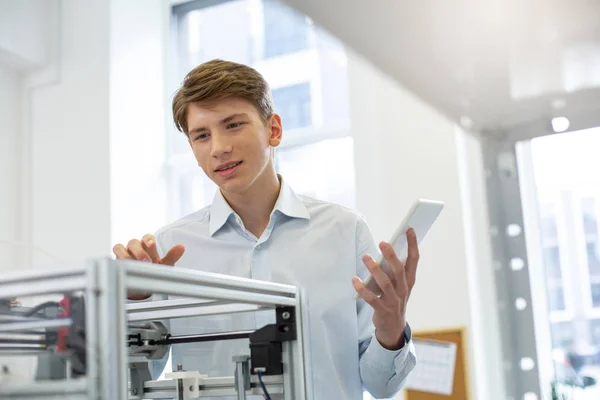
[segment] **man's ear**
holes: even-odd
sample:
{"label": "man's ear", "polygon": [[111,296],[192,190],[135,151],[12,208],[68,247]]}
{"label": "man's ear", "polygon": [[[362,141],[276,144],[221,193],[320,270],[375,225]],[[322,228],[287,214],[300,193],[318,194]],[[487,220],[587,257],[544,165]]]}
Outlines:
{"label": "man's ear", "polygon": [[269,130],[269,145],[274,148],[279,146],[282,140],[282,136],[283,132],[281,120],[280,116],[277,114],[273,114],[269,119],[267,126]]}

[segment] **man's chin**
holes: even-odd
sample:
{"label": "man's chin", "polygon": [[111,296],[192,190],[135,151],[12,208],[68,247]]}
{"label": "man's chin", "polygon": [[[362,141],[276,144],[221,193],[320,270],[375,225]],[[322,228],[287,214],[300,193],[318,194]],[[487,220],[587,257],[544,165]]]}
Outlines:
{"label": "man's chin", "polygon": [[220,179],[215,182],[221,191],[233,194],[240,194],[245,191],[247,187],[241,179],[234,177],[226,179]]}

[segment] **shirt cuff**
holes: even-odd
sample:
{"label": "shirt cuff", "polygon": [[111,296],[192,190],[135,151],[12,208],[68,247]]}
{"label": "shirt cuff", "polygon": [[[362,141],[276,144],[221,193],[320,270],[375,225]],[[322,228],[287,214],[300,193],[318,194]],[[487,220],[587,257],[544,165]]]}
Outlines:
{"label": "shirt cuff", "polygon": [[369,346],[366,351],[368,354],[366,358],[368,359],[370,364],[386,370],[390,367],[395,366],[405,358],[407,357],[410,352],[410,343],[412,339],[412,332],[410,327],[407,322],[404,332],[404,338],[405,342],[403,347],[398,350],[389,350],[385,348],[380,344],[375,335],[374,335]]}

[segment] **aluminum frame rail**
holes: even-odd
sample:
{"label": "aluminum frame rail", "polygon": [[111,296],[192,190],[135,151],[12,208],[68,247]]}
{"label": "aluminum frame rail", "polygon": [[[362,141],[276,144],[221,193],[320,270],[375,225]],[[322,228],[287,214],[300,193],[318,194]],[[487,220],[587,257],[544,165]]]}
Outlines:
{"label": "aluminum frame rail", "polygon": [[[5,298],[39,295],[82,293],[85,297],[87,375],[83,378],[31,382],[25,385],[11,385],[0,387],[0,399],[12,399],[45,400],[59,397],[64,400],[101,399],[119,400],[133,398],[128,391],[128,353],[126,347],[128,324],[140,321],[232,313],[275,308],[279,306],[292,306],[296,308],[297,340],[283,343],[284,374],[279,376],[265,377],[265,384],[273,389],[275,397],[291,400],[312,400],[311,373],[308,355],[306,300],[297,287],[181,268],[170,268],[144,263],[101,258],[86,260],[83,264],[52,270],[34,270],[15,272],[0,276],[0,295]],[[127,304],[126,293],[133,290],[183,297],[178,299]],[[152,397],[166,394],[170,396],[174,393],[173,381],[150,381],[145,386]],[[213,389],[203,388],[207,395],[219,394],[219,387],[231,384],[232,376],[205,380]],[[30,329],[32,322],[0,324],[0,330],[6,332]],[[36,328],[44,328],[46,323],[56,325],[59,320],[35,321]],[[257,393],[256,382],[253,377],[252,384],[247,394]]]}

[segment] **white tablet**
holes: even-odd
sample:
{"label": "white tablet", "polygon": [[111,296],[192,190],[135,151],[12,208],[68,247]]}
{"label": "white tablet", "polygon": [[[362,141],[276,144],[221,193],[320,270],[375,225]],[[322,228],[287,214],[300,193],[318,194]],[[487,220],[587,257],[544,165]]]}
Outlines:
{"label": "white tablet", "polygon": [[[412,206],[402,222],[394,233],[389,242],[395,250],[396,254],[401,261],[405,262],[407,257],[408,249],[406,234],[411,227],[415,232],[419,245],[430,229],[441,212],[444,206],[444,202],[423,199],[419,199]],[[382,294],[381,290],[370,274],[369,274],[364,282],[368,289],[378,296]],[[390,271],[386,261],[381,253],[376,261],[388,276]],[[356,292],[355,298],[359,297]]]}

